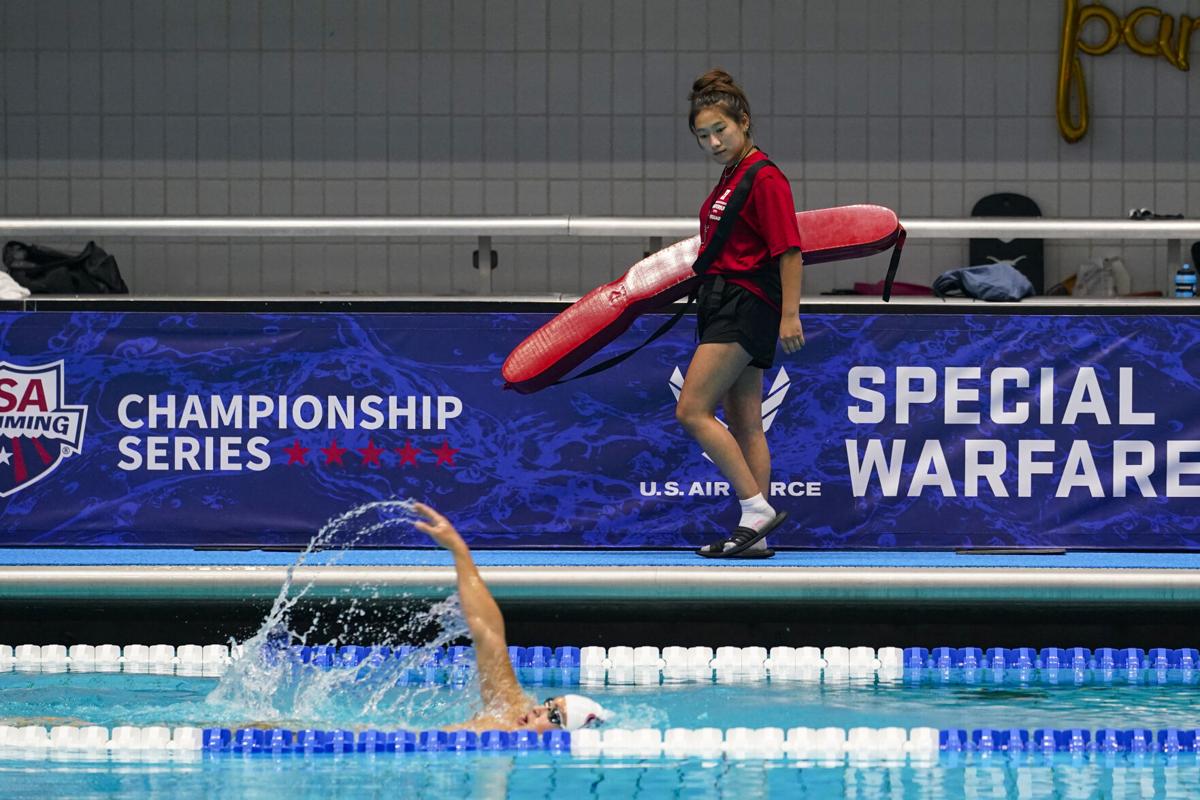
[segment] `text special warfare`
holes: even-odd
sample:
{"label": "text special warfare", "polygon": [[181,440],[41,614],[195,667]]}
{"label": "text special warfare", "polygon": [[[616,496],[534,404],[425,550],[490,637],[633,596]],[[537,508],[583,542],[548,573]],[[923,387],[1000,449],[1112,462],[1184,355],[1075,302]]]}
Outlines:
{"label": "text special warfare", "polygon": [[[985,374],[978,366],[946,367],[940,371],[924,366],[855,366],[848,371],[848,421],[889,431],[908,424],[928,424],[941,430],[943,438],[912,441],[901,438],[845,439],[845,448],[853,495],[860,498],[872,490],[886,496],[921,496],[927,489],[948,496],[976,497],[984,490],[997,497],[1032,497],[1036,475],[1039,496],[1053,489],[1054,497],[1069,497],[1073,491],[1089,492],[1092,497],[1124,497],[1134,491],[1145,497],[1200,497],[1200,480],[1185,482],[1186,476],[1200,476],[1200,439],[1165,439],[1149,429],[1156,425],[1157,414],[1135,404],[1133,368],[1104,372],[1104,381],[1093,366],[1069,370],[999,367]],[[1081,431],[1117,428],[1102,440],[1078,438]],[[1004,440],[998,437],[1006,426],[1022,426],[1022,438]]]}

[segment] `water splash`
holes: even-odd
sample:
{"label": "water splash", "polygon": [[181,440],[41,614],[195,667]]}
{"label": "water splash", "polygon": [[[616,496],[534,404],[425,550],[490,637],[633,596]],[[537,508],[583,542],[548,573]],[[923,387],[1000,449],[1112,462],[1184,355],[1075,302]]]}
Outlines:
{"label": "water splash", "polygon": [[[239,644],[244,654],[234,661],[206,700],[221,722],[232,724],[267,723],[302,727],[375,725],[429,727],[465,720],[480,708],[473,670],[464,670],[446,687],[428,662],[432,650],[465,638],[467,632],[456,594],[430,607],[381,624],[371,624],[365,609],[366,602],[378,599],[378,590],[364,585],[348,599],[309,600],[313,618],[305,631],[296,630],[296,614],[312,589],[313,582],[297,587],[294,581],[295,572],[319,552],[322,565],[335,565],[354,547],[369,540],[372,535],[398,525],[410,526],[418,519],[411,499],[375,501],[354,508],[326,523],[292,564],[266,618],[253,636]],[[364,644],[396,649],[424,639],[423,645],[402,657],[375,655],[356,667],[323,668],[299,662],[295,650],[298,646]],[[332,615],[336,636],[321,642],[315,633],[325,617]]]}

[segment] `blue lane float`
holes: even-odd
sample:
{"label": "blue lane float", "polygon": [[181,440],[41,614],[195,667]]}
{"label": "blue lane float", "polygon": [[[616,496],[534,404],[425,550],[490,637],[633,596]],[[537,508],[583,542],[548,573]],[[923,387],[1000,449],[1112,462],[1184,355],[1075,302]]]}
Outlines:
{"label": "blue lane float", "polygon": [[1094,731],[1087,729],[1035,729],[1031,732],[1024,729],[977,729],[970,731],[963,729],[945,729],[939,731],[939,748],[944,752],[1013,753],[1092,753],[1139,754],[1162,753],[1168,755],[1194,752],[1197,730],[1177,729],[1163,729],[1156,732],[1143,728],[1127,729],[1106,728]]}
{"label": "blue lane float", "polygon": [[419,731],[370,729],[355,732],[350,730],[242,728],[238,729],[208,728],[202,730],[201,751],[212,754],[230,753],[234,754],[285,753],[301,755],[350,753],[531,752],[570,753],[571,732],[560,730],[541,733],[529,730],[508,731],[490,730],[480,732],[466,731],[423,730]]}
{"label": "blue lane float", "polygon": [[[409,754],[452,753],[462,754],[539,752],[562,755],[572,754],[572,733],[556,730],[540,734],[530,730],[508,731],[377,730],[261,729],[204,728],[200,750],[211,755],[291,754],[303,757],[325,754],[380,753]],[[1200,729],[1167,728],[1156,731],[1144,728],[1062,729],[981,729],[943,729],[937,731],[937,752],[946,756],[955,754],[1049,756],[1062,753],[1080,755],[1166,755],[1195,754]],[[855,756],[854,740],[843,740],[842,754]]]}
{"label": "blue lane float", "polygon": [[[454,646],[447,648],[424,648],[406,645],[399,646],[327,645],[292,645],[284,648],[266,647],[261,652],[261,659],[275,666],[285,661],[326,671],[336,669],[382,668],[392,663],[405,663],[409,666],[405,673],[398,676],[398,682],[436,683],[453,682],[469,679],[476,663],[474,649],[469,646]],[[543,646],[523,647],[511,645],[508,649],[511,662],[522,678],[537,683],[578,684],[581,648],[566,646],[554,648]]]}
{"label": "blue lane float", "polygon": [[918,647],[904,649],[904,664],[906,668],[939,669],[949,668],[960,669],[988,668],[1025,669],[1179,669],[1195,669],[1200,661],[1200,656],[1195,648],[1170,649],[1166,648],[1154,648],[1147,652],[1139,648],[1099,648],[1094,651],[1080,647],[1064,648],[1050,647],[1039,650],[1025,647],[1013,648],[991,648],[985,651],[977,647],[952,648],[948,647],[936,647],[931,650]]}
{"label": "blue lane float", "polygon": [[903,651],[904,678],[909,681],[978,683],[1021,682],[1095,684],[1129,683],[1136,684],[1200,683],[1200,653],[1194,648],[1153,648],[1148,651],[1138,648],[1098,648],[1094,651],[1082,647],[1062,648],[990,648],[985,651],[974,647],[957,648],[939,647],[930,649],[911,647]]}

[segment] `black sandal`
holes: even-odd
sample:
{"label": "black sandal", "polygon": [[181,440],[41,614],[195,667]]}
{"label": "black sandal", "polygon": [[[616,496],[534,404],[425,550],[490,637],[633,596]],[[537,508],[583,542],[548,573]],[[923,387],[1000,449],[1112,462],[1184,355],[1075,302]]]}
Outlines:
{"label": "black sandal", "polygon": [[[753,545],[765,537],[787,518],[787,512],[780,512],[760,530],[739,526],[729,538],[701,547],[696,551],[697,555],[708,558],[724,558],[757,559],[774,557],[775,552],[769,549],[751,549]],[[727,543],[734,544],[730,549],[724,549]]]}

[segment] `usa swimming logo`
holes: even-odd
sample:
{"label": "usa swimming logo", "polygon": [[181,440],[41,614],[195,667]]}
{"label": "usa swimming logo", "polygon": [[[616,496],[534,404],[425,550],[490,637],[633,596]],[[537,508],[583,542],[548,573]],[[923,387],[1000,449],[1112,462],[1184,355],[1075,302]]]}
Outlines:
{"label": "usa swimming logo", "polygon": [[64,361],[33,366],[19,366],[0,361],[0,497],[6,497],[42,479],[54,471],[66,456],[81,452],[87,409],[84,405],[66,405],[64,393]]}

